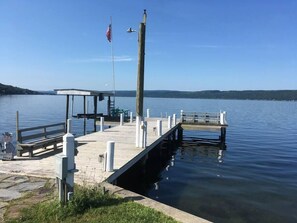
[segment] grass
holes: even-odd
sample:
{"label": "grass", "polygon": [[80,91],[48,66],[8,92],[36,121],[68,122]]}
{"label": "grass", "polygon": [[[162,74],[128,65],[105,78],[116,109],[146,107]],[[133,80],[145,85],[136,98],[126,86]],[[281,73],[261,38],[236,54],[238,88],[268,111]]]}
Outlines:
{"label": "grass", "polygon": [[8,222],[14,223],[23,222],[33,223],[50,222],[52,223],[57,222],[67,222],[71,223],[80,222],[94,222],[119,223],[132,222],[143,223],[160,222],[176,223],[177,221],[157,211],[139,204],[132,201],[128,201],[122,198],[117,197],[113,195],[102,193],[102,188],[98,187],[84,187],[76,186],[75,191],[75,195],[71,201],[66,205],[62,206],[57,199],[55,199],[35,204],[26,208],[21,211],[21,215],[16,219],[4,219]]}

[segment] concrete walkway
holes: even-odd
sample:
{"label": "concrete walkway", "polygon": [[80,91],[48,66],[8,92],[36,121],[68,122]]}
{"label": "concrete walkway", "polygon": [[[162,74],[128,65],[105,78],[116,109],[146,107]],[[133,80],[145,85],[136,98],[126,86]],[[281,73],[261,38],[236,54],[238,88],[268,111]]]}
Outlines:
{"label": "concrete walkway", "polygon": [[0,222],[4,222],[3,216],[6,210],[6,206],[8,205],[10,201],[20,198],[25,194],[34,190],[44,187],[47,181],[46,179],[30,177],[28,176],[23,176],[7,174],[0,173]]}

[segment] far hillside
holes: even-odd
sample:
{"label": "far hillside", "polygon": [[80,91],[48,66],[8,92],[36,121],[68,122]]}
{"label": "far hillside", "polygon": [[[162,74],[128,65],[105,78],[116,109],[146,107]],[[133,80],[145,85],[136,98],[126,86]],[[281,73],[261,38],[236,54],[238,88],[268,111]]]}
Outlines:
{"label": "far hillside", "polygon": [[[199,91],[180,91],[158,90],[148,90],[143,92],[145,97],[160,98],[186,98],[209,99],[227,99],[250,100],[278,100],[297,101],[297,90],[257,90],[235,91],[221,91],[217,90]],[[137,92],[133,91],[117,91],[116,94],[117,97],[135,97]]]}
{"label": "far hillside", "polygon": [[0,84],[0,95],[4,95],[21,94],[40,94],[39,92],[30,90],[28,89],[21,88],[9,85],[5,85],[1,83]]}

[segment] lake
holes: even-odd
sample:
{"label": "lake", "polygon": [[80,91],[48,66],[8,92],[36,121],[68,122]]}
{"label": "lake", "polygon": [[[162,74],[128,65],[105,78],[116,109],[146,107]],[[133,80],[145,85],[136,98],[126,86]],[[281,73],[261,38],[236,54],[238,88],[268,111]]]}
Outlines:
{"label": "lake", "polygon": [[[142,193],[151,198],[178,208],[215,222],[297,222],[297,106],[297,102],[272,101],[232,100],[173,99],[145,98],[144,103],[144,110],[149,107],[151,116],[161,116],[179,114],[181,110],[187,111],[210,112],[226,111],[228,124],[226,141],[227,149],[223,151],[213,148],[203,148],[196,146],[180,145],[175,149],[171,160],[168,160],[168,167],[162,169],[158,176],[158,181],[152,183]],[[21,96],[0,96],[0,132],[15,132],[15,114],[18,109],[20,113],[20,124],[21,128],[64,121],[66,97],[46,95],[25,95]],[[135,98],[117,98],[115,103],[119,107],[135,111]],[[77,135],[82,134],[82,120],[73,120],[73,129]],[[184,138],[199,137],[200,132],[184,131]],[[74,104],[74,113],[82,113],[82,100]],[[106,101],[99,103],[98,112],[106,112]],[[88,129],[92,131],[92,122],[88,120]],[[92,110],[91,99],[88,110]]]}

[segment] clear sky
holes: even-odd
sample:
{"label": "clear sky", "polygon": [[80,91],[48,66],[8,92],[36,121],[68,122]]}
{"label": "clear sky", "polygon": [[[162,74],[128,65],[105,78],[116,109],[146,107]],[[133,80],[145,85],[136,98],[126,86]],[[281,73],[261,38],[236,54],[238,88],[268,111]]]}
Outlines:
{"label": "clear sky", "polygon": [[74,88],[100,90],[112,90],[111,44],[107,40],[105,34],[112,15],[113,31],[113,44],[115,63],[115,81],[117,90],[135,90],[137,75],[138,40],[137,33],[126,33],[129,26],[138,31],[143,14],[143,9],[147,9],[147,22],[145,76],[145,90],[260,90],[297,89],[297,0],[291,0],[99,0],[0,0],[0,83],[36,90],[52,90],[58,88]]}

